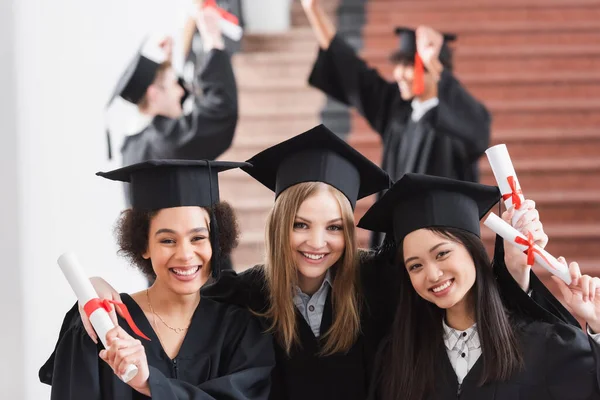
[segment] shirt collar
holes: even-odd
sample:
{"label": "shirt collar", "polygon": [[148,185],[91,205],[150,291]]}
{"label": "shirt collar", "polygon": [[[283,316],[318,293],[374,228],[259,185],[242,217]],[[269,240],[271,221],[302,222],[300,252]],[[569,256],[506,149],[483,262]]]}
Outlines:
{"label": "shirt collar", "polygon": [[411,117],[414,122],[418,121],[430,110],[439,105],[439,101],[438,97],[434,97],[424,101],[421,101],[416,98],[413,99],[411,104],[412,108],[412,112]]}
{"label": "shirt collar", "polygon": [[[313,295],[313,296],[323,291],[326,285],[328,289],[332,287],[332,283],[331,272],[329,268],[326,273],[325,278],[320,287]],[[308,295],[304,293],[303,293],[299,286],[296,285],[294,289],[295,289],[295,294],[298,296],[305,296],[309,298],[313,297]]]}
{"label": "shirt collar", "polygon": [[[473,324],[471,327],[464,331],[460,331],[450,327],[445,323],[445,320],[443,320],[443,325],[444,335],[443,335],[445,347],[449,350],[454,350],[456,346],[460,339],[464,337],[466,344],[469,349],[475,349],[481,347],[477,329],[477,324]],[[466,333],[466,335],[462,334]]]}

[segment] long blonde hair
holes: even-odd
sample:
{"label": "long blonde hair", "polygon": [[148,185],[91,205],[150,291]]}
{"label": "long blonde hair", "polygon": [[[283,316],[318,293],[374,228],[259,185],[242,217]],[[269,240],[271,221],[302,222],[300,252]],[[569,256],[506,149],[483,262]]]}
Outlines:
{"label": "long blonde hair", "polygon": [[324,341],[320,355],[324,356],[348,351],[356,340],[360,330],[360,319],[358,287],[358,251],[356,242],[353,211],[348,200],[341,192],[329,185],[318,182],[307,182],[294,185],[281,193],[267,219],[266,232],[266,261],[264,266],[270,300],[270,306],[264,315],[272,321],[270,330],[289,355],[293,346],[299,344],[298,328],[296,322],[295,306],[293,302],[294,288],[298,282],[296,265],[293,256],[290,237],[297,211],[305,200],[321,190],[326,190],[336,198],[342,211],[342,220],[345,248],[342,256],[332,267],[336,268],[333,280],[331,299],[333,308],[333,319],[331,327],[320,337]]}

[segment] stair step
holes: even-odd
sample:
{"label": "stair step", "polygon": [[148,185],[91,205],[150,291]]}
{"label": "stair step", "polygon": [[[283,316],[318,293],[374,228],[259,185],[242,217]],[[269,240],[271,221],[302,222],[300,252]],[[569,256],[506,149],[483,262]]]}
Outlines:
{"label": "stair step", "polygon": [[582,4],[560,4],[554,5],[550,4],[522,5],[507,5],[499,3],[492,4],[488,7],[474,6],[464,6],[458,2],[455,6],[451,2],[441,3],[433,4],[420,4],[414,7],[404,5],[390,8],[385,8],[378,4],[367,4],[367,20],[369,24],[389,24],[394,23],[399,26],[412,25],[416,20],[420,24],[434,26],[439,23],[445,22],[492,21],[530,21],[534,22],[541,21],[586,20],[600,17],[600,4],[596,3]]}
{"label": "stair step", "polygon": [[[569,72],[563,73],[549,72],[536,74],[531,72],[526,72],[517,74],[511,73],[458,74],[458,78],[469,90],[475,97],[484,100],[519,100],[524,99],[533,100],[537,99],[542,100],[550,98],[565,99],[592,98],[600,92],[600,73],[596,71],[588,71],[586,72]],[[260,79],[238,79],[238,85],[241,96],[247,95],[256,96],[266,103],[272,101],[275,106],[283,95],[297,98],[299,102],[312,102],[314,98],[314,90],[310,90],[307,82],[308,74],[308,68],[305,75],[275,78],[266,82]],[[391,68],[384,77],[391,81],[392,79]]]}
{"label": "stair step", "polygon": [[[435,24],[434,28],[440,31],[457,33],[458,39],[455,45],[460,48],[464,46],[493,46],[501,43],[505,45],[555,45],[590,44],[598,43],[600,36],[600,21],[592,19],[587,20],[535,21],[528,20],[518,21],[477,21],[455,22],[451,21]],[[312,53],[317,49],[317,41],[311,28],[307,26],[292,28],[289,32],[274,34],[257,34],[244,36],[244,52],[277,51],[294,51]],[[389,51],[397,46],[397,38],[393,33],[395,28],[398,24],[394,20],[391,24],[366,25],[363,31],[363,47],[372,50],[384,50]],[[339,31],[343,36],[345,31]]]}
{"label": "stair step", "polygon": [[500,8],[507,9],[531,9],[552,7],[561,8],[567,8],[575,6],[580,7],[587,7],[600,6],[600,0],[507,0],[500,2],[497,0],[463,0],[456,2],[449,2],[446,0],[369,0],[367,3],[368,7],[367,12],[376,11],[389,11],[396,8],[399,11],[403,11],[419,9],[425,10],[436,9],[454,9],[458,10],[471,9],[491,9],[495,10]]}
{"label": "stair step", "polygon": [[[592,29],[570,30],[567,29],[563,30],[558,29],[546,32],[542,31],[525,32],[513,31],[471,32],[460,34],[458,42],[454,45],[457,49],[466,46],[493,46],[499,43],[506,45],[528,45],[537,46],[560,45],[570,45],[574,43],[583,44],[591,44],[598,43],[600,36],[600,27],[598,25]],[[364,48],[376,50],[376,49],[388,51],[397,47],[397,38],[389,32],[384,36],[368,35],[364,37]],[[294,48],[310,51],[314,48],[314,43],[310,43],[302,41],[293,41]],[[273,42],[268,45],[272,48],[285,50],[285,47],[281,43]],[[436,26],[435,28],[445,32],[449,30],[443,30]]]}
{"label": "stair step", "polygon": [[[594,157],[600,154],[600,129],[575,129],[571,130],[553,129],[521,130],[493,131],[491,145],[506,144],[513,159],[529,159],[571,157]],[[354,131],[348,138],[348,142],[367,157],[373,160],[380,160],[382,148],[380,137],[372,131]],[[246,147],[250,152],[253,147]]]}
{"label": "stair step", "polygon": [[[555,46],[467,46],[458,47],[455,53],[455,70],[459,74],[486,73],[514,73],[520,74],[534,71],[539,73],[584,72],[596,71],[600,69],[600,45],[557,45]],[[249,79],[253,76],[277,78],[295,76],[301,76],[307,78],[317,53],[316,45],[310,57],[304,52],[283,52],[273,53],[263,52],[249,53],[235,58],[234,65],[241,74],[250,74],[238,77],[238,80]],[[363,50],[360,55],[373,67],[379,70],[385,76],[391,76],[392,65],[388,60],[391,50]],[[251,73],[246,69],[254,69]]]}
{"label": "stair step", "polygon": [[[599,105],[592,100],[588,102],[582,101],[563,101],[559,100],[539,101],[540,100],[528,101],[485,102],[493,117],[492,126],[494,130],[521,129],[543,129],[547,128],[562,129],[568,131],[574,128],[591,129],[600,127],[600,120]],[[352,119],[352,126],[355,131],[366,131],[371,129],[365,119],[354,110],[351,111]]]}

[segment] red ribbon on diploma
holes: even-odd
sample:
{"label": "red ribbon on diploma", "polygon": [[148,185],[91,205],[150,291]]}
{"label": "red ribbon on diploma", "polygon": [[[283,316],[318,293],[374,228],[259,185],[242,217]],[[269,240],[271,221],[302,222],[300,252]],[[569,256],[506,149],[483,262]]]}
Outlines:
{"label": "red ribbon on diploma", "polygon": [[133,320],[125,304],[114,300],[94,298],[88,301],[83,307],[84,311],[88,317],[94,312],[100,308],[105,309],[109,314],[112,310],[112,305],[119,309],[120,312],[134,333],[143,338],[149,341],[151,339],[142,333]]}
{"label": "red ribbon on diploma", "polygon": [[515,243],[523,245],[528,246],[528,248],[525,252],[527,255],[527,266],[533,266],[535,259],[535,252],[546,262],[546,264],[550,267],[556,270],[552,263],[546,258],[540,250],[536,249],[533,237],[531,233],[532,232],[528,232],[527,239],[524,239],[518,235],[515,239]]}
{"label": "red ribbon on diploma", "polygon": [[204,7],[211,7],[215,8],[221,17],[222,18],[234,24],[239,26],[239,21],[238,17],[231,13],[225,10],[217,5],[216,0],[205,0],[204,5]]}
{"label": "red ribbon on diploma", "polygon": [[517,182],[514,176],[509,176],[507,179],[509,185],[511,189],[511,192],[506,194],[502,195],[502,198],[505,202],[509,198],[511,198],[512,203],[515,207],[515,209],[519,209],[522,204],[521,198],[522,192],[521,188],[517,188]]}

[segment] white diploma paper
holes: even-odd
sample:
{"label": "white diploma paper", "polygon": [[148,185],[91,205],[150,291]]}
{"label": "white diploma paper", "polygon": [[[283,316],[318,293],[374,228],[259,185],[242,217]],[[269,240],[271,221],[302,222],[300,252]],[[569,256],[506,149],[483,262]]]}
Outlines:
{"label": "white diploma paper", "polygon": [[[490,213],[488,217],[483,224],[489,228],[504,239],[525,252],[529,248],[528,245],[518,243],[515,238],[520,237],[523,242],[527,242],[527,238],[518,231],[503,220],[494,213]],[[558,277],[566,283],[571,285],[571,278],[567,267],[562,264],[551,255],[535,244],[534,258],[536,263]]]}
{"label": "white diploma paper", "polygon": [[[59,266],[73,290],[80,304],[84,305],[91,300],[98,297],[92,285],[80,265],[74,253],[64,253],[58,259]],[[106,342],[106,333],[115,327],[108,313],[103,308],[99,308],[89,316],[91,323],[105,348],[109,348]],[[134,364],[128,366],[124,375],[120,377],[124,382],[128,382],[137,374],[138,370]]]}
{"label": "white diploma paper", "polygon": [[[486,154],[501,193],[504,199],[504,202],[507,209],[513,205],[512,196],[509,195],[513,193],[510,182],[512,181],[517,190],[520,191],[521,187],[518,180],[509,154],[506,145],[500,144],[486,150]],[[518,220],[525,212],[524,208],[523,210],[515,210],[511,223],[514,228]],[[522,193],[518,195],[522,203],[525,199]]]}

